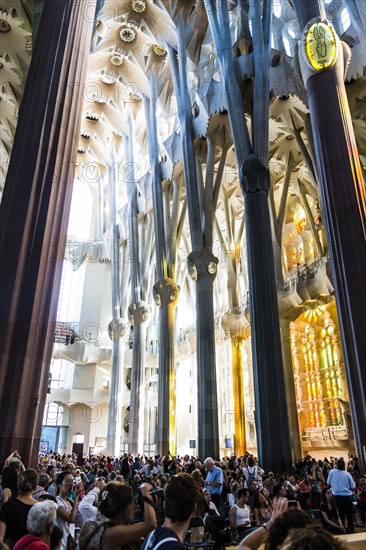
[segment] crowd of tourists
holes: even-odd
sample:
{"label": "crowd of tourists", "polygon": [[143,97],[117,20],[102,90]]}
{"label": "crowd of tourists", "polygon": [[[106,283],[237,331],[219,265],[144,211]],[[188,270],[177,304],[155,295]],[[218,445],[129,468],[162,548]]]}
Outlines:
{"label": "crowd of tourists", "polygon": [[40,454],[37,470],[25,468],[18,453],[14,451],[7,459],[2,470],[0,490],[0,549],[29,550],[53,549],[70,550],[76,547],[80,550],[153,550],[182,549],[191,543],[205,542],[207,548],[219,548],[221,542],[231,542],[242,550],[255,550],[262,545],[267,549],[345,548],[340,537],[332,536],[355,532],[355,525],[366,528],[366,477],[360,471],[356,457],[317,460],[309,456],[300,460],[286,473],[265,472],[255,457],[246,452],[243,457],[230,456],[217,461],[190,456],[179,457],[168,454],[163,457],[131,456],[125,453],[122,457],[62,455],[56,453]]}

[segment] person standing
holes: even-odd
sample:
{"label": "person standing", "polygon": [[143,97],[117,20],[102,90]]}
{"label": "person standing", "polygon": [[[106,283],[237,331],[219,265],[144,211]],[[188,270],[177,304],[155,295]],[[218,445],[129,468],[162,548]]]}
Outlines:
{"label": "person standing", "polygon": [[73,543],[73,538],[70,532],[70,525],[74,523],[74,519],[76,515],[78,506],[79,496],[82,490],[82,485],[78,483],[75,487],[74,497],[73,501],[70,501],[70,497],[73,492],[74,479],[73,475],[69,470],[65,470],[58,476],[57,481],[58,494],[56,498],[58,507],[57,510],[57,518],[56,523],[63,531],[63,537],[61,546],[61,550],[67,550],[68,546]]}
{"label": "person standing", "polygon": [[323,480],[323,476],[321,470],[315,461],[310,466],[307,478],[310,484],[310,489],[311,505],[312,509],[318,509],[320,508],[322,488],[321,489],[321,484]]}
{"label": "person standing", "polygon": [[355,488],[355,483],[350,473],[345,471],[345,463],[342,458],[336,461],[337,468],[330,471],[327,482],[331,486],[335,501],[343,526],[345,526],[345,518],[347,518],[348,528],[351,533],[354,533],[355,529],[354,525],[353,516],[352,493]]}
{"label": "person standing", "polygon": [[206,479],[202,483],[211,495],[212,502],[218,507],[222,505],[221,495],[223,487],[223,473],[222,469],[215,465],[214,461],[211,457],[207,457],[204,462],[204,465],[207,471]]}
{"label": "person standing", "polygon": [[32,469],[27,469],[21,476],[19,482],[19,492],[18,496],[7,501],[2,507],[0,511],[0,542],[6,542],[12,546],[27,533],[27,517],[30,510],[37,502],[32,496],[38,484],[38,475],[36,471]]}

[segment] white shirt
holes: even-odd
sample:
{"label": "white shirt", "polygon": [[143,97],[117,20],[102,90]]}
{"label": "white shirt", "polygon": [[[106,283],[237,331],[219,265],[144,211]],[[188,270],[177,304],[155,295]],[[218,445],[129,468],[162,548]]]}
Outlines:
{"label": "white shirt", "polygon": [[98,499],[100,490],[98,487],[94,487],[93,489],[89,491],[87,495],[79,502],[78,506],[78,510],[74,521],[76,526],[81,527],[87,519],[95,519],[97,512],[97,508],[94,504]]}
{"label": "white shirt", "polygon": [[240,508],[239,506],[235,505],[234,506],[236,509],[236,524],[238,527],[241,526],[249,526],[251,525],[250,512],[250,508],[246,505],[244,505],[244,508]]}

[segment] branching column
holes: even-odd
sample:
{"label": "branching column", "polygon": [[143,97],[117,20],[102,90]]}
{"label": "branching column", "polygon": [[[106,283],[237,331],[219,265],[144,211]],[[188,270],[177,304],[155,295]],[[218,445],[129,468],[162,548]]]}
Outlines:
{"label": "branching column", "polygon": [[[169,55],[180,120],[184,170],[192,248],[192,252],[188,256],[188,270],[191,277],[195,282],[196,294],[196,339],[197,361],[197,383],[198,451],[202,458],[209,456],[217,459],[219,455],[219,439],[217,393],[213,291],[213,284],[216,276],[218,259],[212,254],[212,225],[213,203],[212,187],[206,183],[205,190],[206,201],[204,205],[200,204],[196,163],[196,158],[191,107],[187,78],[187,59],[185,29],[181,20],[178,26],[178,61],[175,51],[169,48]],[[201,220],[202,209],[204,213],[204,229]]]}
{"label": "branching column", "polygon": [[[172,252],[176,241],[176,231],[167,232],[171,237],[167,243],[166,238],[161,169],[159,158],[157,119],[156,113],[157,105],[155,72],[151,71],[150,80],[150,101],[144,97],[144,104],[147,123],[147,131],[152,179],[152,190],[155,238],[156,264],[157,281],[153,288],[154,301],[159,308],[159,363],[158,386],[159,405],[158,410],[156,452],[162,456],[170,452],[175,453],[175,404],[174,381],[174,353],[175,331],[175,309],[179,294],[179,287],[172,278],[175,271],[175,256]],[[173,210],[178,197],[176,191],[173,200]],[[177,219],[177,210],[172,218]]]}
{"label": "branching column", "polygon": [[1,332],[0,403],[0,463],[14,449],[18,449],[26,465],[36,465],[54,334],[54,325],[64,252],[79,129],[85,77],[96,2],[84,0],[49,1],[45,3],[24,94],[1,207],[0,233],[1,237]]}
{"label": "branching column", "polygon": [[109,335],[112,341],[112,362],[110,388],[107,437],[107,453],[113,456],[120,455],[121,425],[121,411],[122,407],[121,398],[122,374],[124,355],[122,339],[125,333],[126,322],[121,317],[121,298],[120,275],[120,256],[119,233],[116,216],[117,211],[116,190],[116,183],[115,179],[116,175],[114,157],[113,162],[108,171],[109,185],[111,248],[112,252],[111,259],[111,290],[112,312],[112,320],[108,327]]}
{"label": "branching column", "polygon": [[250,298],[250,312],[255,399],[256,407],[255,411],[258,451],[258,456],[262,466],[273,471],[282,471],[291,467],[291,456],[289,446],[289,430],[286,405],[279,324],[276,281],[271,225],[268,200],[269,185],[268,162],[269,77],[271,22],[271,0],[264,0],[263,5],[253,0],[249,1],[253,32],[253,45],[254,83],[255,88],[253,108],[252,147],[240,92],[238,73],[233,59],[228,8],[227,0],[215,3],[211,0],[204,1],[220,64],[221,77],[224,83],[229,107],[228,112],[238,165],[241,171],[241,183],[244,199],[248,271]]}
{"label": "branching column", "polygon": [[134,454],[143,452],[144,437],[145,393],[145,365],[147,325],[150,317],[149,307],[143,300],[143,290],[140,255],[140,249],[138,225],[137,182],[135,178],[136,168],[134,153],[135,149],[135,127],[133,118],[130,114],[128,124],[129,136],[124,136],[125,142],[125,157],[126,161],[125,168],[129,205],[129,238],[131,286],[131,304],[128,309],[129,318],[133,325],[133,344],[132,353],[129,432],[128,443],[128,452]]}
{"label": "branching column", "polygon": [[269,464],[275,471],[281,471],[291,463],[287,410],[281,349],[281,340],[276,285],[276,281],[273,275],[274,260],[268,203],[269,175],[268,171],[254,154],[249,154],[242,167],[241,182],[244,194],[246,221],[246,234],[250,299],[251,335],[254,370],[255,410],[255,418],[257,437],[258,455],[266,468]]}

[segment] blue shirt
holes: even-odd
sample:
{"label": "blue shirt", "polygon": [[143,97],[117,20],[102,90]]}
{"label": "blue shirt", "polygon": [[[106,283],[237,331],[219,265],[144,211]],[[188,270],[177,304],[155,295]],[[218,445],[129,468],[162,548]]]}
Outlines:
{"label": "blue shirt", "polygon": [[355,489],[355,483],[350,473],[344,470],[332,469],[329,473],[327,483],[331,485],[333,495],[338,496],[351,496],[352,493],[352,489]]}
{"label": "blue shirt", "polygon": [[214,482],[221,483],[221,485],[216,487],[217,486],[206,485],[206,489],[210,492],[211,496],[213,494],[221,494],[223,487],[223,473],[222,469],[216,466],[215,466],[211,472],[207,471],[206,481],[210,482]]}

